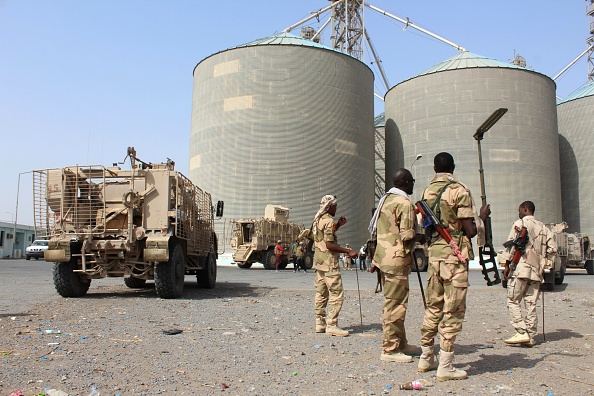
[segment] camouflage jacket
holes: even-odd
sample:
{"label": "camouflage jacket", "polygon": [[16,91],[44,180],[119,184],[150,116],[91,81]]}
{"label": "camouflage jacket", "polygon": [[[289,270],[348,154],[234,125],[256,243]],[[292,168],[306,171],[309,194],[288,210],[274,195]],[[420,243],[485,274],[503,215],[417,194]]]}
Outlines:
{"label": "camouflage jacket", "polygon": [[336,227],[333,218],[330,214],[326,213],[321,217],[313,228],[315,230],[314,239],[315,248],[314,261],[314,269],[320,271],[327,272],[333,270],[339,270],[339,253],[329,251],[326,246],[326,242],[333,242],[337,243],[336,234],[335,236]]}
{"label": "camouflage jacket", "polygon": [[[551,268],[556,257],[557,248],[553,234],[543,223],[535,219],[534,216],[526,216],[514,222],[507,240],[512,240],[516,238],[523,227],[527,228],[529,236],[526,251],[521,257],[516,267],[512,269],[511,276],[518,278],[536,281],[542,280],[542,273],[544,269]],[[502,259],[506,261],[512,261],[515,250],[512,246],[505,249],[502,255]]]}
{"label": "camouflage jacket", "polygon": [[[451,173],[436,173],[430,184],[424,191],[422,195],[422,199],[427,201],[428,205],[432,208],[434,213],[439,217],[442,223],[450,233],[460,249],[462,256],[468,259],[474,259],[471,240],[464,232],[461,219],[471,218],[475,218],[476,214],[473,209],[474,205],[469,189],[455,179]],[[434,236],[433,236],[429,248],[429,252],[430,260],[444,260],[447,262],[460,262],[451,248],[443,238]],[[444,190],[438,206],[436,203],[437,197]]]}
{"label": "camouflage jacket", "polygon": [[416,217],[414,211],[414,204],[408,199],[402,196],[394,194],[390,194],[386,198],[381,208],[377,223],[377,244],[373,260],[374,265],[378,267],[384,272],[396,275],[408,275],[412,260],[410,254],[411,248],[414,243],[412,241],[415,235],[415,225]]}

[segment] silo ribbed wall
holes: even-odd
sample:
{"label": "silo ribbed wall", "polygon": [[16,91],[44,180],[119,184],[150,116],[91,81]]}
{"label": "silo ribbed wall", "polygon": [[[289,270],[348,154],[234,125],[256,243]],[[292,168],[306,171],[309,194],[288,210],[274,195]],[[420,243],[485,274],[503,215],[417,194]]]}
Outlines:
{"label": "silo ribbed wall", "polygon": [[280,204],[291,209],[289,220],[309,226],[318,208],[320,198],[326,194],[338,195],[338,214],[346,216],[348,221],[338,234],[340,244],[348,242],[353,246],[363,244],[368,235],[366,231],[374,196],[373,74],[365,64],[351,57],[334,51],[302,46],[284,45],[263,45],[236,48],[213,55],[200,62],[195,68],[190,146],[190,179],[212,194],[214,200],[225,200],[225,219],[263,216],[265,204]]}
{"label": "silo ribbed wall", "polygon": [[559,123],[560,145],[561,180],[563,203],[563,220],[567,222],[569,227],[568,231],[585,233],[592,238],[594,234],[594,217],[593,213],[594,195],[594,159],[593,155],[594,149],[594,96],[589,96],[563,103],[557,106]]}
{"label": "silo ribbed wall", "polygon": [[[506,239],[513,221],[517,220],[519,204],[526,200],[535,201],[536,217],[546,223],[561,221],[561,203],[559,157],[559,143],[555,102],[555,84],[551,79],[538,73],[525,70],[500,68],[467,68],[427,74],[406,81],[392,88],[385,96],[386,130],[386,175],[392,174],[397,167],[409,167],[419,153],[424,157],[416,162],[412,170],[417,182],[414,198],[418,199],[434,174],[432,157],[445,150],[454,156],[456,167],[454,174],[471,189],[476,204],[480,207],[481,197],[477,143],[472,136],[494,110],[503,107],[510,109],[485,135],[481,143],[487,201],[491,204],[494,245],[498,250]],[[386,182],[391,186],[388,176]]]}

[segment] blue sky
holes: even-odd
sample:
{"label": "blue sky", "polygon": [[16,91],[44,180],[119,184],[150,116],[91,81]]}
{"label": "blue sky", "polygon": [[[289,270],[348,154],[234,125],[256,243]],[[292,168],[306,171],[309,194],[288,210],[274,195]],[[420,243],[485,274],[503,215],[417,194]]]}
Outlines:
{"label": "blue sky", "polygon": [[[188,174],[190,124],[193,69],[198,62],[216,52],[279,32],[329,3],[325,0],[230,0],[224,1],[118,0],[89,1],[71,0],[0,0],[0,157],[3,163],[0,173],[0,221],[14,221],[18,174],[36,169],[81,164],[110,164],[124,159],[127,146],[135,146],[139,157],[148,162],[159,162],[172,157],[179,171]],[[403,0],[372,0],[371,4],[411,21],[464,47],[471,52],[506,62],[513,59],[514,51],[525,58],[529,67],[552,78],[586,48],[588,21],[583,0],[501,0],[494,2],[470,0],[433,1]],[[409,28],[405,32],[401,24],[366,8],[366,26],[392,86],[458,53],[455,49]],[[587,81],[587,63],[585,57],[557,81],[558,96],[565,97]],[[18,218],[20,224],[33,224],[30,174],[22,174]],[[377,75],[376,86],[380,95],[386,93]],[[325,22],[324,18],[310,23],[315,29]],[[376,100],[376,115],[382,111],[381,102]]]}

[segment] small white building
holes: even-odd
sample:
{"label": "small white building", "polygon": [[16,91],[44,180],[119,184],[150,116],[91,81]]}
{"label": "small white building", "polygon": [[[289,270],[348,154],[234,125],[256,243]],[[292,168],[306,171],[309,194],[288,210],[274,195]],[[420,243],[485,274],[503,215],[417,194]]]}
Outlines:
{"label": "small white building", "polygon": [[7,222],[0,221],[0,258],[23,258],[25,250],[35,239],[35,234],[34,227],[20,224],[16,224],[16,234],[15,231],[15,224]]}

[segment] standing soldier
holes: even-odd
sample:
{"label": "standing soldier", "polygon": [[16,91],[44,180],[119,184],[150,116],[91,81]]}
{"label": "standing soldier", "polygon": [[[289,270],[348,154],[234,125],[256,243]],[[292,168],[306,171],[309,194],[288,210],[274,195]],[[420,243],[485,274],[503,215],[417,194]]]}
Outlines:
{"label": "standing soldier", "polygon": [[382,316],[384,338],[380,357],[382,361],[407,363],[414,362],[411,356],[418,348],[408,344],[404,325],[409,295],[409,275],[412,265],[411,250],[416,240],[416,217],[414,212],[415,207],[408,196],[413,193],[414,181],[412,174],[406,169],[398,169],[394,175],[393,180],[394,187],[389,190],[380,200],[377,209],[372,218],[369,229],[370,233],[374,235],[377,229],[377,243],[373,263],[384,274],[383,293],[385,297]]}
{"label": "standing soldier", "polygon": [[305,252],[305,248],[304,245],[306,244],[302,241],[298,242],[296,248],[295,247],[296,263],[297,267],[296,271],[303,269],[304,273],[307,273],[307,269],[305,265],[305,259],[304,261]]}
{"label": "standing soldier", "polygon": [[[421,345],[422,351],[417,371],[422,372],[437,369],[437,379],[441,381],[463,379],[467,378],[467,372],[455,369],[452,364],[454,356],[454,344],[456,337],[461,331],[466,309],[466,297],[468,285],[468,260],[474,259],[471,238],[477,234],[477,221],[475,207],[470,191],[467,187],[453,177],[455,166],[453,157],[449,153],[443,152],[436,155],[434,159],[434,167],[435,175],[421,196],[427,203],[453,238],[466,262],[461,262],[447,242],[435,232],[429,247],[429,263],[426,295],[427,305],[421,330]],[[439,331],[440,337],[440,347],[439,364],[435,361],[434,350],[434,338]],[[486,205],[480,209],[480,218],[483,222],[490,214],[490,207]]]}
{"label": "standing soldier", "polygon": [[[534,218],[535,206],[532,201],[525,201],[519,207],[519,219],[513,225],[507,240],[515,240],[521,233],[523,228],[527,228],[527,235],[525,248],[515,268],[510,267],[513,255],[512,251],[513,245],[508,244],[502,256],[505,261],[504,278],[508,279],[511,272],[511,278],[507,287],[507,306],[511,316],[511,323],[515,330],[515,334],[504,342],[508,344],[519,344],[530,347],[535,345],[535,337],[537,333],[537,320],[536,308],[543,271],[553,265],[557,248],[552,232],[541,222]],[[523,298],[526,309],[526,317],[522,318],[521,303]]]}
{"label": "standing soldier", "polygon": [[281,262],[281,257],[283,253],[285,250],[281,243],[283,241],[279,240],[278,240],[276,245],[274,249],[275,256],[276,260],[275,265],[276,272],[278,272],[278,269]]}
{"label": "standing soldier", "polygon": [[[348,336],[349,332],[341,329],[338,325],[338,317],[343,303],[344,293],[338,258],[340,253],[345,253],[350,257],[355,257],[358,253],[352,250],[340,247],[337,243],[335,232],[346,223],[346,218],[341,216],[336,224],[332,218],[336,214],[337,204],[336,196],[325,195],[320,202],[320,207],[314,218],[312,226],[315,246],[314,262],[316,297],[315,295],[316,333],[325,333],[332,336]],[[326,315],[326,307],[328,307],[328,312]]]}

